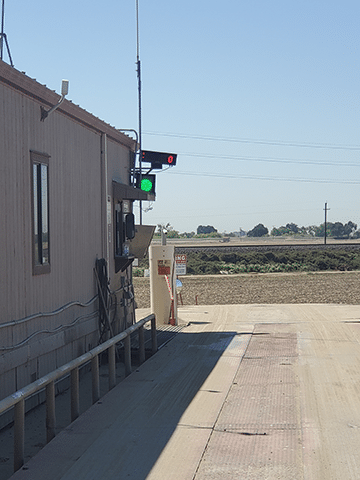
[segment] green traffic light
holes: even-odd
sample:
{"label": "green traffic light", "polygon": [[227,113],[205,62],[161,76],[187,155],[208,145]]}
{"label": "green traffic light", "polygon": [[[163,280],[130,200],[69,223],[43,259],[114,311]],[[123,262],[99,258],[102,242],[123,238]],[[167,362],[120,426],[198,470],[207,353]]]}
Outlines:
{"label": "green traffic light", "polygon": [[153,183],[150,179],[146,178],[143,178],[141,181],[141,190],[145,191],[146,192],[151,192],[153,188]]}

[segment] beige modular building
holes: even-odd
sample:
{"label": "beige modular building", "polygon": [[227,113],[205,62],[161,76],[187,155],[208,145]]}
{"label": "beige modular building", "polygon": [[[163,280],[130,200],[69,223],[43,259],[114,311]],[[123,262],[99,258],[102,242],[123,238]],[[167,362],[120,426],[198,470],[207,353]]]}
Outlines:
{"label": "beige modular building", "polygon": [[[128,242],[131,238],[134,218],[132,210],[134,200],[147,200],[147,194],[133,187],[131,181],[136,143],[133,139],[65,99],[57,109],[41,120],[41,116],[59,102],[59,95],[0,60],[0,203],[1,207],[0,304],[0,398],[3,398],[94,347],[105,338],[122,330],[134,321],[134,303]],[[99,288],[104,293],[105,305],[100,301]],[[106,312],[111,322],[106,322]]]}

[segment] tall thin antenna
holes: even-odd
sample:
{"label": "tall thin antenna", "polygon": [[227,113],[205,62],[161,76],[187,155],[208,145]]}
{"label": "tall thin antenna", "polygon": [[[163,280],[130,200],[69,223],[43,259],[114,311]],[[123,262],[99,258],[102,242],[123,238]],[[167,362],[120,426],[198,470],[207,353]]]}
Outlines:
{"label": "tall thin antenna", "polygon": [[136,20],[137,38],[137,61],[139,61],[139,15],[138,0],[136,0]]}
{"label": "tall thin antenna", "polygon": [[0,55],[1,61],[3,58],[3,46],[4,28],[4,1],[6,0],[2,0],[2,12],[1,29],[0,46]]}
{"label": "tall thin antenna", "polygon": [[2,0],[2,13],[1,22],[0,43],[0,59],[3,60],[4,39],[11,66],[14,67],[14,66],[11,55],[9,46],[6,35],[4,32],[4,26],[5,8],[4,4],[5,0]]}
{"label": "tall thin antenna", "polygon": [[[139,30],[139,15],[138,0],[136,0],[136,19],[137,41],[137,66],[138,88],[138,121],[139,143],[139,162],[140,182],[141,184],[142,168],[142,129],[141,106],[141,70],[140,53]],[[142,201],[140,201],[140,225],[142,225]]]}

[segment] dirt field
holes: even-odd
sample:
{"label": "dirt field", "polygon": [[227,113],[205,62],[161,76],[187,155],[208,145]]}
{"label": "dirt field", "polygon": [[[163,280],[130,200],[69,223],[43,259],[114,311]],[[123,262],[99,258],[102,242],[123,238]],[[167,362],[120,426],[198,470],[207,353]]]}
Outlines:
{"label": "dirt field", "polygon": [[[181,292],[182,301],[184,305],[251,304],[277,304],[312,303],[360,304],[360,272],[298,273],[283,274],[279,273],[267,274],[246,274],[238,275],[190,276],[180,277],[183,284]],[[139,309],[150,307],[150,286],[149,278],[134,277],[135,298]]]}

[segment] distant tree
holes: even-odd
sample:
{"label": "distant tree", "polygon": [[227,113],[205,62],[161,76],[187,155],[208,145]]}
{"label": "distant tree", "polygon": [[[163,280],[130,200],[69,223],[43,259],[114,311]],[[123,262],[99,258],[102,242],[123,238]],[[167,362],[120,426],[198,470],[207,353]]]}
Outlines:
{"label": "distant tree", "polygon": [[357,229],[357,224],[356,224],[351,221],[348,222],[348,223],[344,225],[344,232],[347,237],[348,238],[354,234]]}
{"label": "distant tree", "polygon": [[337,222],[333,223],[329,222],[327,225],[327,234],[328,236],[340,238],[344,237],[344,226],[341,222]]}
{"label": "distant tree", "polygon": [[177,231],[173,229],[167,232],[167,238],[180,238],[180,236],[179,231]]}
{"label": "distant tree", "polygon": [[252,229],[253,230],[248,231],[247,236],[252,237],[260,237],[264,236],[268,234],[268,230],[264,225],[260,223]]}
{"label": "distant tree", "polygon": [[340,222],[331,223],[331,222],[327,224],[327,234],[332,237],[339,238],[348,238],[354,234],[357,228],[356,224],[350,221],[348,223],[344,224]]}
{"label": "distant tree", "polygon": [[281,236],[282,234],[280,230],[281,226],[280,228],[273,227],[270,233],[271,236]]}
{"label": "distant tree", "polygon": [[184,232],[180,234],[180,237],[187,238],[191,238],[195,236],[195,232],[191,231],[193,232]]}
{"label": "distant tree", "polygon": [[209,226],[203,226],[201,225],[197,227],[197,234],[206,234],[217,233],[217,231],[213,226],[207,225]]}
{"label": "distant tree", "polygon": [[292,234],[296,234],[299,233],[299,229],[297,225],[293,223],[288,223],[285,228],[287,229],[288,233]]}
{"label": "distant tree", "polygon": [[277,228],[275,227],[273,228],[270,234],[273,236],[279,236],[288,234],[288,231],[286,227],[285,226],[281,226]]}
{"label": "distant tree", "polygon": [[325,230],[325,226],[324,223],[318,226],[312,226],[314,234],[317,237],[324,237]]}
{"label": "distant tree", "polygon": [[312,236],[316,236],[316,230],[318,227],[314,225],[311,225],[306,228],[308,234]]}
{"label": "distant tree", "polygon": [[271,232],[272,237],[273,236],[290,235],[299,233],[300,231],[297,225],[293,223],[289,223],[285,225],[287,226],[282,226],[278,228],[274,227]]}

